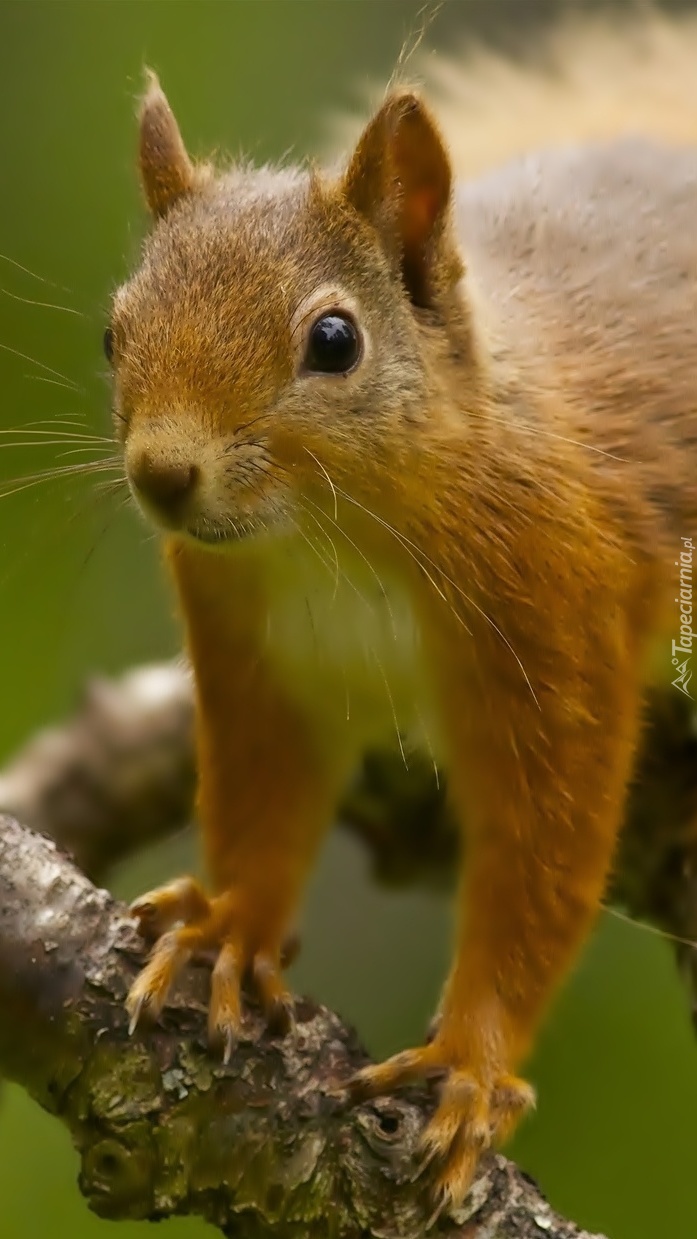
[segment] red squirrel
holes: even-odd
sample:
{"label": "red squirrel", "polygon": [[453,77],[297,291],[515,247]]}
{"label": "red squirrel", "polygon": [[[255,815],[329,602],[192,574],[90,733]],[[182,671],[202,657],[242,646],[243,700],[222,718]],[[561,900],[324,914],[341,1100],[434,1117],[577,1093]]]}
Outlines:
{"label": "red squirrel", "polygon": [[391,87],[342,165],[329,170],[193,163],[158,81],[151,75],[140,112],[140,171],[152,222],[138,269],[116,294],[105,344],[114,372],[115,412],[128,480],[139,506],[160,529],[179,600],[196,685],[200,820],[211,891],[184,877],[135,901],[133,912],[155,945],[127,1000],[133,1023],[159,1015],[175,976],[197,949],[213,950],[209,1032],[228,1057],[244,1020],[240,984],[249,976],[272,1026],[287,1029],[293,1006],[281,973],[283,947],[317,851],[346,782],[365,748],[399,735],[399,744],[426,745],[446,771],[454,810],[467,839],[453,960],[432,1039],[346,1081],[350,1098],[368,1098],[435,1074],[442,1078],[439,1104],[422,1137],[442,1203],[462,1201],[483,1149],[506,1138],[535,1096],[519,1073],[552,995],[569,971],[596,918],[621,824],[649,685],[672,682],[692,655],[691,564],[697,529],[697,145],[620,135],[525,155],[477,178],[458,181],[438,120],[418,91]]}

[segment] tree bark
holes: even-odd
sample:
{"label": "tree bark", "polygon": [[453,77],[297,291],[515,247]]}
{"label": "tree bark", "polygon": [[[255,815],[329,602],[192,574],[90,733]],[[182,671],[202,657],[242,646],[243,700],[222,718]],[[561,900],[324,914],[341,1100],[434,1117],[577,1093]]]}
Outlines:
{"label": "tree bark", "polygon": [[[367,1060],[354,1034],[331,1011],[298,999],[296,1033],[282,1040],[271,1039],[251,1006],[244,1035],[227,1067],[210,1054],[205,1041],[206,968],[192,965],[157,1027],[129,1038],[123,999],[142,958],[143,947],[124,907],[90,882],[51,841],[4,817],[0,823],[0,1070],[68,1126],[81,1157],[80,1188],[94,1211],[112,1219],[155,1219],[181,1214],[201,1215],[227,1235],[256,1239],[324,1239],[329,1236],[345,1239],[416,1239],[427,1232],[430,1208],[425,1183],[412,1177],[420,1129],[434,1102],[426,1091],[349,1108],[341,1098],[340,1082]],[[437,1234],[455,1239],[592,1239],[554,1214],[528,1178],[501,1156],[487,1158],[464,1209],[438,1221]]]}
{"label": "tree bark", "polygon": [[155,840],[184,826],[191,820],[195,782],[193,743],[193,693],[190,673],[183,663],[175,662],[138,668],[115,680],[95,678],[86,686],[73,719],[37,733],[0,774],[0,811],[14,816],[31,828],[50,835],[75,858],[82,871],[94,880],[101,881],[115,863]]}

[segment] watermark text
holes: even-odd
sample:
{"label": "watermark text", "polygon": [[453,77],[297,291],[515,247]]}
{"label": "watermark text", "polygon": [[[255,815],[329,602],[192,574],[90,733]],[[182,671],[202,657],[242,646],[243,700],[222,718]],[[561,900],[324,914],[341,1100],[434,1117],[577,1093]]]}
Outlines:
{"label": "watermark text", "polygon": [[677,676],[672,681],[672,685],[688,697],[693,697],[689,687],[693,673],[690,665],[693,653],[693,643],[697,639],[693,629],[693,562],[694,548],[692,538],[681,538],[681,550],[675,565],[678,570],[678,595],[675,599],[678,609],[679,640],[672,640],[672,665]]}

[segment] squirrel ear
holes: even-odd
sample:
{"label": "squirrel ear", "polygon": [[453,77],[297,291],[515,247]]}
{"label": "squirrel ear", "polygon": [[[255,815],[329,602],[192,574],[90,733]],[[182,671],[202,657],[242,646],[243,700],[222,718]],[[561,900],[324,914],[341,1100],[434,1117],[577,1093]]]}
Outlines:
{"label": "squirrel ear", "polygon": [[146,90],[141,103],[140,113],[139,160],[142,184],[149,209],[155,217],[163,216],[177,200],[191,191],[196,181],[195,169],[186,151],[177,123],[155,73],[146,69]]}
{"label": "squirrel ear", "polygon": [[368,218],[378,230],[388,251],[400,265],[405,286],[414,304],[429,306],[443,273],[438,270],[442,244],[449,232],[452,173],[449,157],[436,124],[422,100],[412,92],[396,92],[389,95],[362,134],[344,178],[344,193],[355,209]]}

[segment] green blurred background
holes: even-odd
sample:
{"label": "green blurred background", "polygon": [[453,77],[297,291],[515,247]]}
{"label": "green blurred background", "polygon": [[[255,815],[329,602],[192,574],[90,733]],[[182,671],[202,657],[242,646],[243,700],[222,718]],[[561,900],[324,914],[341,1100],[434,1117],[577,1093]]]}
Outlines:
{"label": "green blurred background", "polygon": [[[416,27],[421,0],[5,0],[0,9],[0,429],[63,419],[109,434],[109,394],[100,344],[111,290],[132,262],[144,224],[134,174],[134,103],[144,62],[158,69],[194,152],[225,146],[263,159],[315,147],[333,114],[359,102],[370,82],[388,75],[406,35]],[[697,1228],[697,1053],[668,946],[655,936],[606,916],[572,983],[561,998],[530,1071],[540,1090],[539,1112],[516,1141],[513,1152],[561,1211],[615,1239],[694,1239]],[[71,709],[85,676],[175,652],[177,637],[152,538],[119,498],[99,497],[89,479],[72,479],[7,494],[0,503],[0,677],[5,705],[0,714],[0,763],[39,725]],[[376,891],[368,880],[364,856],[339,832],[330,842],[311,891],[296,985],[329,1003],[358,1025],[372,1052],[381,1056],[420,1038],[437,996],[448,953],[448,909],[437,896]],[[0,1098],[0,1236],[25,1239],[47,1232],[76,1239],[103,1239],[110,1224],[90,1216],[74,1185],[78,1162],[63,1131],[15,1089]],[[515,43],[566,4],[450,0],[429,31],[428,44],[436,50],[474,32]],[[0,492],[13,491],[10,479],[87,457],[60,454],[74,445],[9,446],[18,436],[0,436]],[[191,863],[192,842],[179,840],[131,863],[113,882],[127,896]],[[203,1224],[185,1220],[164,1225],[171,1238],[204,1234]],[[123,1239],[146,1235],[146,1225],[119,1225]],[[77,313],[28,304],[15,298],[56,303]],[[32,269],[45,284],[12,264]]]}

